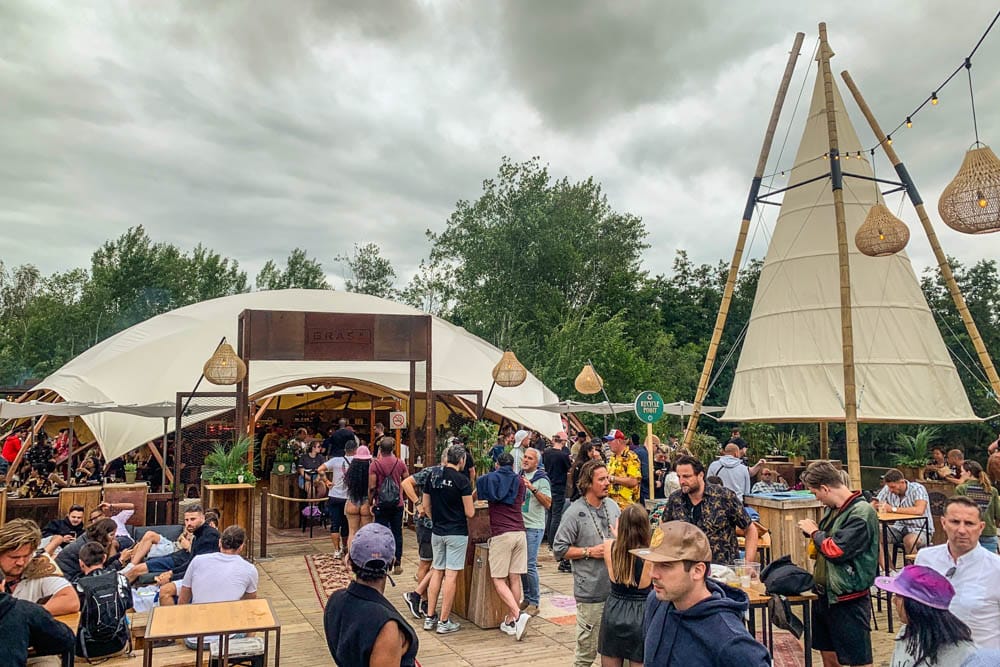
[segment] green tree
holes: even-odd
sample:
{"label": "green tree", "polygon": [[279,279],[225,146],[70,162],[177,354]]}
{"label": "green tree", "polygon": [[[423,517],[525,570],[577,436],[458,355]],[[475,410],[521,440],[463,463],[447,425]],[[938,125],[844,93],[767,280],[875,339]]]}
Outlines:
{"label": "green tree", "polygon": [[349,277],[345,277],[346,291],[365,294],[391,299],[396,296],[395,282],[396,274],[391,262],[381,254],[381,250],[378,244],[370,242],[362,245],[354,244],[354,250],[352,256],[340,255],[334,258],[343,264],[347,270]]}
{"label": "green tree", "polygon": [[295,288],[308,289],[332,289],[327,282],[320,261],[308,258],[306,251],[296,247],[287,258],[284,270],[279,269],[273,260],[268,260],[256,277],[255,283],[258,290],[274,290]]}
{"label": "green tree", "polygon": [[407,285],[399,294],[402,301],[429,314],[443,316],[451,311],[454,306],[454,291],[451,275],[452,271],[450,267],[439,260],[421,260],[418,270]]}

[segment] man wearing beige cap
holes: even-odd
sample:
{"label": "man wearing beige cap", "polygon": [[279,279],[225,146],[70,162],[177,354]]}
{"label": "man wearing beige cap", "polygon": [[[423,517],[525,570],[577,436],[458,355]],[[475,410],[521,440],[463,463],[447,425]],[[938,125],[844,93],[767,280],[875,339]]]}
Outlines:
{"label": "man wearing beige cap", "polygon": [[743,623],[743,617],[748,608],[748,597],[743,591],[729,587],[709,579],[712,551],[706,536],[697,526],[683,521],[670,521],[660,525],[659,532],[655,533],[652,547],[632,550],[632,554],[652,563],[652,591],[649,595],[644,616],[645,664],[661,666],[706,667],[721,667],[733,665],[748,667],[770,667],[771,659],[766,648],[750,635]]}

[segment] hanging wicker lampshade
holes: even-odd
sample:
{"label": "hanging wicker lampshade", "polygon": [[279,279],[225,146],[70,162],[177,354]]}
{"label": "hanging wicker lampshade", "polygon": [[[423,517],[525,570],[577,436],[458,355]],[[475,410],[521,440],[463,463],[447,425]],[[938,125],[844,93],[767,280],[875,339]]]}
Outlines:
{"label": "hanging wicker lampshade", "polygon": [[205,364],[203,368],[203,373],[206,380],[214,385],[233,385],[239,383],[246,377],[247,371],[246,364],[241,360],[229,343],[222,343]]}
{"label": "hanging wicker lampshade", "polygon": [[574,385],[577,391],[582,394],[587,395],[595,394],[601,391],[603,387],[603,379],[597,374],[592,365],[588,363],[583,368],[578,376],[576,377]]}
{"label": "hanging wicker lampshade", "polygon": [[521,385],[525,380],[527,376],[527,370],[518,360],[512,351],[509,350],[504,352],[499,362],[494,368],[492,372],[492,376],[497,385],[504,387],[515,387]]}
{"label": "hanging wicker lampshade", "polygon": [[1000,231],[1000,160],[988,146],[980,145],[968,151],[956,176],[943,192],[939,201],[939,212],[945,224],[960,232],[971,234],[979,234]]}
{"label": "hanging wicker lampshade", "polygon": [[910,234],[908,227],[883,204],[877,202],[869,211],[864,222],[858,230],[855,237],[855,243],[857,247],[863,254],[873,257],[883,257],[892,255],[904,249],[909,240]]}

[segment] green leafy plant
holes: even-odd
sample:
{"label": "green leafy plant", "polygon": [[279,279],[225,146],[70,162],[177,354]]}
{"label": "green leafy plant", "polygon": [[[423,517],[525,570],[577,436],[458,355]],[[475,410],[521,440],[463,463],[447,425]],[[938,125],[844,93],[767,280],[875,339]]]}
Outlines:
{"label": "green leafy plant", "polygon": [[791,431],[786,433],[780,432],[776,434],[774,442],[774,449],[789,457],[804,457],[808,455],[811,447],[810,439],[806,435],[797,433],[793,428]]}
{"label": "green leafy plant", "polygon": [[297,454],[295,445],[290,444],[289,440],[285,439],[280,442],[275,454],[275,462],[290,463],[297,460]]}
{"label": "green leafy plant", "polygon": [[720,450],[719,442],[715,437],[697,430],[693,435],[690,447],[691,454],[700,460],[703,464],[708,465],[718,457]]}
{"label": "green leafy plant", "polygon": [[489,451],[496,441],[498,432],[498,425],[485,419],[474,422],[468,423],[461,427],[459,433],[465,440],[467,449],[473,457],[477,473],[482,474],[493,470],[493,462],[489,455]]}
{"label": "green leafy plant", "polygon": [[897,434],[896,444],[900,451],[893,453],[893,464],[898,467],[911,467],[922,468],[930,461],[930,448],[937,438],[939,431],[938,427],[920,427],[914,436],[904,433]]}
{"label": "green leafy plant", "polygon": [[125,463],[123,467],[124,471],[127,472],[136,472],[137,470],[137,464],[135,463]]}
{"label": "green leafy plant", "polygon": [[250,438],[241,438],[228,447],[221,443],[216,443],[212,451],[204,459],[201,476],[204,481],[214,484],[230,484],[239,483],[241,475],[244,483],[254,484],[257,480],[251,466],[246,462],[251,442]]}

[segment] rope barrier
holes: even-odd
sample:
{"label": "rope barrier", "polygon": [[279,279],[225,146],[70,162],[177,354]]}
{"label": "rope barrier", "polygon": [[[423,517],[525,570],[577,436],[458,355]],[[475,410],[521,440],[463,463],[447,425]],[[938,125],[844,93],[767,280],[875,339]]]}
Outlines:
{"label": "rope barrier", "polygon": [[282,500],[294,502],[313,503],[318,503],[327,501],[325,497],[315,498],[294,498],[283,496],[268,492],[268,498],[274,498]]}

